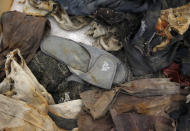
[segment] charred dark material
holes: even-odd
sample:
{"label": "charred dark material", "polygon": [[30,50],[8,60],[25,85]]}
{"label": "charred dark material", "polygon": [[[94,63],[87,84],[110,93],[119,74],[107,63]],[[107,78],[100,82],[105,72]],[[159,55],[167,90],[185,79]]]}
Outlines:
{"label": "charred dark material", "polygon": [[115,11],[108,8],[99,8],[101,9],[97,9],[95,13],[96,20],[97,19],[99,20],[97,21],[104,22],[107,24],[111,24],[110,25],[116,24],[121,22],[127,18],[125,13]]}
{"label": "charred dark material", "polygon": [[77,127],[77,120],[73,119],[67,119],[56,115],[50,112],[48,112],[48,114],[58,127],[69,130],[73,130],[72,129]]}

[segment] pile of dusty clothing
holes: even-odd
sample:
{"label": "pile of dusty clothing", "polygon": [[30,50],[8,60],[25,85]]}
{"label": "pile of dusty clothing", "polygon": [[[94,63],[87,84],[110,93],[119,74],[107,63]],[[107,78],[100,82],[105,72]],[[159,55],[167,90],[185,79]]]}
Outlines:
{"label": "pile of dusty clothing", "polygon": [[[26,0],[22,1],[16,0],[2,0],[0,6],[0,114],[0,131],[33,131],[40,130],[57,131],[61,130],[84,131],[183,131],[190,130],[190,126],[189,122],[190,116],[190,33],[190,0]],[[52,20],[56,21],[61,30],[72,32],[80,30],[88,26],[85,35],[93,39],[93,42],[89,45],[59,36],[51,34],[52,26]],[[16,11],[10,11],[12,3],[22,4],[22,12]]]}

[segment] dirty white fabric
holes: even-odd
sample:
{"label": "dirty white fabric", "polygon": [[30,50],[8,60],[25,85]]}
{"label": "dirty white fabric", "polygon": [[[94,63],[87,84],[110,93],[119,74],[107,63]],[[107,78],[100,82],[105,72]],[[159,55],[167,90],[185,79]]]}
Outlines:
{"label": "dirty white fabric", "polygon": [[116,51],[120,50],[123,46],[122,43],[116,35],[118,31],[118,29],[114,27],[110,26],[104,26],[94,21],[90,23],[90,28],[86,33],[87,35],[92,36],[95,40],[92,44],[92,46],[102,49],[106,50],[107,51]]}
{"label": "dirty white fabric", "polygon": [[52,104],[54,104],[54,101],[52,97],[46,90],[37,80],[30,70],[27,66],[23,58],[20,53],[20,50],[16,49],[15,50],[9,53],[9,55],[7,55],[7,59],[5,65],[6,78],[0,83],[0,93],[5,94],[5,95],[13,98],[14,99],[21,100],[25,102],[31,106],[35,107],[37,109],[42,112],[46,112],[47,114],[47,105]]}
{"label": "dirty white fabric", "polygon": [[42,130],[51,131],[62,131],[64,130],[58,128],[53,121],[48,115],[48,108],[48,104],[54,104],[54,101],[52,97],[38,81],[27,66],[25,62],[18,49],[15,49],[15,50],[11,52],[7,55],[7,59],[5,65],[6,78],[0,84],[0,120],[0,129],[4,129],[6,131],[22,131],[20,130],[26,131],[24,130],[31,131],[44,131]]}
{"label": "dirty white fabric", "polygon": [[82,108],[82,100],[80,99],[76,100],[75,100],[62,103],[53,105],[48,105],[48,109],[50,113],[51,112],[57,115],[67,119],[76,119],[77,117],[77,116],[81,110]]}
{"label": "dirty white fabric", "polygon": [[[70,39],[74,41],[83,43],[88,45],[92,45],[92,44],[94,41],[94,39],[86,35],[85,33],[89,28],[89,26],[87,26],[79,30],[75,31],[68,31],[64,30],[59,27],[57,22],[52,18],[47,18],[50,20],[51,26],[51,30],[50,34],[53,35],[61,37]],[[22,12],[23,10],[24,4],[20,1],[25,1],[23,0],[14,0],[11,10],[16,10]]]}
{"label": "dirty white fabric", "polygon": [[60,129],[48,115],[48,111],[60,117],[71,119],[76,119],[76,118],[81,110],[82,106],[82,101],[78,100],[70,101],[65,103],[54,105],[54,101],[52,97],[46,90],[37,80],[30,70],[27,66],[21,54],[19,49],[15,49],[7,55],[7,59],[5,65],[6,78],[0,83],[0,131],[4,128],[4,131],[65,131],[64,129]]}
{"label": "dirty white fabric", "polygon": [[0,94],[0,116],[1,114],[0,121],[0,131],[1,129],[4,131],[66,131],[63,129],[61,129],[58,127],[56,125],[52,120],[47,114],[42,113],[36,109],[30,106],[26,103],[22,101],[13,99],[6,96]]}

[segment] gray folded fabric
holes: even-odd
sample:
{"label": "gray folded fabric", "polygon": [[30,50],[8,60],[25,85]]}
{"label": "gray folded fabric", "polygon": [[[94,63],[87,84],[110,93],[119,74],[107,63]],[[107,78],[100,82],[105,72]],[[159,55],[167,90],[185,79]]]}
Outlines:
{"label": "gray folded fabric", "polygon": [[127,72],[125,67],[121,62],[119,59],[103,50],[93,47],[80,43],[75,42],[71,40],[66,39],[59,37],[53,36],[49,36],[51,37],[48,37],[42,42],[41,47],[42,52],[43,52],[48,55],[53,57],[61,62],[63,62],[67,65],[71,72],[78,76],[81,79],[89,83],[102,88],[109,89],[111,88],[112,84],[119,84],[125,81]]}

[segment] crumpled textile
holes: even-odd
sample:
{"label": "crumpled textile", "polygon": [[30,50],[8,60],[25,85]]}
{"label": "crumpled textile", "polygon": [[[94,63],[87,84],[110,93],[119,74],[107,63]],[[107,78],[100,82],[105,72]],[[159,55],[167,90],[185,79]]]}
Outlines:
{"label": "crumpled textile", "polygon": [[161,6],[161,2],[159,1],[157,1],[153,4],[152,4],[150,8],[145,12],[145,16],[144,17],[141,21],[141,26],[137,33],[135,35],[133,39],[130,44],[140,51],[143,55],[145,51],[147,53],[148,53],[148,49],[147,51],[145,47],[147,47],[150,43],[151,42],[153,37],[154,37],[155,30],[155,26],[160,15]]}
{"label": "crumpled textile", "polygon": [[[46,10],[38,9],[34,7],[31,5],[29,0],[25,0],[24,4],[23,2],[24,6],[23,9],[23,13],[25,13],[29,15],[38,16],[44,16],[48,15],[49,11],[52,10],[49,6],[50,9]],[[51,7],[53,7],[53,4],[52,6],[53,3],[53,2],[48,5],[52,5]]]}
{"label": "crumpled textile", "polygon": [[120,94],[117,98],[112,107],[112,109],[116,111],[119,114],[125,113],[126,112],[135,111],[136,113],[148,115],[159,116],[163,116],[167,117],[167,113],[177,110],[180,106],[180,101],[181,103],[184,102],[186,100],[186,96],[184,95],[173,95],[163,96],[145,97],[141,98],[133,96],[129,96],[122,94]]}
{"label": "crumpled textile", "polygon": [[111,117],[112,116],[108,115],[103,118],[97,120],[93,120],[92,117],[85,112],[84,111],[80,113],[78,117],[78,131],[110,131],[113,127],[113,123],[111,119]]}
{"label": "crumpled textile", "polygon": [[[0,110],[1,117],[0,120],[0,130],[5,128],[5,131],[14,131],[27,130],[31,131],[36,130],[60,131],[64,131],[65,128],[70,130],[77,127],[76,122],[77,124],[76,117],[81,110],[82,104],[81,100],[71,101],[67,103],[58,104],[56,105],[52,97],[46,90],[37,80],[30,70],[27,66],[21,54],[19,49],[15,49],[7,55],[7,59],[5,65],[6,78],[0,83],[0,98],[1,96],[0,105],[1,105]],[[69,105],[73,106],[69,108],[65,107]],[[71,110],[71,108],[75,108],[75,110]],[[63,124],[60,126],[59,124]]]}
{"label": "crumpled textile", "polygon": [[[159,57],[156,53],[153,57],[152,55],[153,59],[151,59],[146,55],[149,54],[149,50],[147,50],[148,47],[154,36],[155,28],[155,26],[160,15],[161,4],[160,1],[157,1],[157,2],[151,5],[151,6],[147,11],[144,17],[141,21],[141,25],[140,28],[132,40],[128,41],[124,39],[124,43],[123,44],[128,62],[132,71],[135,76],[138,76],[151,73],[155,71],[158,68],[158,64],[155,64],[157,62],[162,62],[163,64],[163,61],[160,61]],[[153,64],[151,63],[155,62],[154,65],[153,67],[149,64]],[[123,27],[123,30],[121,27],[121,31],[124,32],[125,32]],[[161,41],[158,38],[159,42]],[[157,68],[156,69],[153,69],[153,68]],[[126,35],[125,38],[127,35],[126,33]],[[147,56],[148,58],[145,57]],[[160,64],[159,67],[160,69]]]}
{"label": "crumpled textile", "polygon": [[116,51],[120,50],[123,46],[122,47],[122,42],[120,41],[118,36],[117,35],[118,29],[115,27],[108,26],[104,26],[100,24],[96,23],[98,22],[93,21],[90,25],[90,29],[85,33],[90,36],[91,36],[96,40],[91,44],[95,47],[106,50],[107,51]]}
{"label": "crumpled textile", "polygon": [[103,92],[100,90],[90,90],[85,92],[84,92],[80,94],[80,96],[84,104],[85,108],[85,110],[86,110],[91,114],[94,119],[96,119],[100,118],[106,114],[109,108],[108,108],[112,101],[115,96],[116,92],[115,90]]}
{"label": "crumpled textile", "polygon": [[25,14],[18,12],[14,11],[10,11],[10,12],[3,13],[1,17],[1,25],[3,38],[0,44],[0,76],[1,80],[3,75],[4,77],[4,71],[3,73],[4,68],[4,64],[6,55],[12,50],[18,48],[21,50],[23,56],[26,60],[27,63],[32,59],[39,47],[42,39],[45,34],[49,30],[50,26],[50,25],[49,21],[45,18],[43,17],[39,17],[29,16]]}
{"label": "crumpled textile", "polygon": [[[82,100],[84,104],[83,111],[86,113],[79,114],[78,123],[79,127],[79,131],[82,130],[82,131],[87,129],[91,126],[93,130],[97,130],[102,127],[105,131],[110,130],[110,127],[112,130],[127,131],[140,130],[145,131],[149,130],[162,131],[175,131],[176,127],[174,120],[170,118],[169,113],[179,109],[180,105],[186,100],[186,96],[188,93],[188,91],[180,88],[179,84],[172,82],[166,78],[153,78],[151,79],[142,79],[129,82],[121,85],[110,91],[94,90],[85,91],[80,95]],[[107,120],[106,124],[103,120],[108,118],[111,114],[112,123]],[[95,123],[95,128],[91,123]],[[101,120],[103,122],[99,123]],[[104,123],[103,127],[102,123]]]}
{"label": "crumpled textile", "polygon": [[66,9],[59,8],[58,5],[56,9],[52,11],[51,16],[53,16],[55,19],[59,24],[59,25],[62,29],[69,30],[77,30],[82,28],[87,25],[88,25],[91,20],[90,18],[79,16],[69,16],[65,10]]}
{"label": "crumpled textile", "polygon": [[[169,82],[169,79],[157,79],[157,81],[153,79],[148,81],[148,79],[143,81],[144,80],[139,81],[137,80],[133,82],[129,83],[129,86],[126,84],[123,89],[126,92],[121,91],[121,93],[117,95],[117,99],[114,102],[111,109],[116,110],[117,114],[121,114],[125,112],[135,111],[136,112],[141,114],[157,116],[161,116],[168,117],[168,113],[169,113],[176,110],[180,108],[180,103],[184,102],[188,93],[187,91],[184,91],[180,89],[179,85],[175,83]],[[147,83],[152,83],[148,87],[149,84]],[[143,90],[140,88],[144,87],[144,89]],[[130,95],[126,95],[127,92]],[[165,93],[162,92],[166,91],[165,92]]]}
{"label": "crumpled textile", "polygon": [[125,113],[118,115],[113,109],[111,112],[111,115],[115,125],[115,129],[118,131],[151,131],[149,130],[156,131],[173,131],[175,130],[174,121],[172,119],[164,118],[166,117],[156,116],[149,116],[140,114],[130,113]]}
{"label": "crumpled textile", "polygon": [[182,58],[181,67],[181,73],[184,75],[186,75],[190,77],[190,47],[188,50],[187,56],[186,56]]}
{"label": "crumpled textile", "polygon": [[33,106],[37,109],[42,112],[47,112],[47,105],[52,104],[54,104],[54,101],[52,97],[46,90],[37,80],[30,70],[27,66],[22,56],[21,55],[20,50],[16,49],[15,50],[9,53],[7,57],[7,59],[5,65],[6,78],[0,83],[0,93],[13,98],[14,99],[21,100],[25,102],[29,105]]}
{"label": "crumpled textile", "polygon": [[67,13],[71,15],[77,15],[81,16],[90,15],[94,13],[98,8],[109,8],[117,11],[126,12],[142,12],[147,10],[152,4],[157,2],[159,0],[134,0],[136,1],[128,0],[54,0],[57,2],[62,6],[62,8],[66,9]]}
{"label": "crumpled textile", "polygon": [[15,131],[24,130],[30,130],[28,131],[37,130],[47,130],[51,131],[56,130],[60,130],[51,119],[47,114],[47,108],[48,104],[54,104],[54,101],[52,97],[45,89],[42,85],[40,85],[28,67],[27,67],[25,62],[18,49],[15,50],[11,52],[10,52],[6,61],[5,65],[6,77],[3,82],[0,83],[0,88],[1,96],[0,94],[1,99],[0,104],[1,105],[0,110],[1,114],[0,123],[0,129]]}
{"label": "crumpled textile", "polygon": [[176,1],[170,0],[163,0],[161,1],[162,3],[162,9],[174,8],[185,5],[185,4],[189,3],[189,0],[174,0]]}
{"label": "crumpled textile", "polygon": [[27,0],[23,9],[23,12],[29,14],[29,15],[40,16],[44,16],[49,15],[54,17],[54,18],[58,23],[61,28],[67,30],[77,30],[87,25],[88,25],[91,20],[90,18],[79,16],[69,16],[64,8],[62,8],[56,3],[52,0],[45,1],[37,0]]}
{"label": "crumpled textile", "polygon": [[164,75],[169,78],[171,78],[171,80],[175,82],[180,83],[181,86],[190,86],[190,77],[186,75],[180,74],[180,66],[181,68],[180,64],[174,63],[173,62],[170,66],[164,69],[163,70]]}
{"label": "crumpled textile", "polygon": [[[185,75],[182,73],[180,73],[180,68],[182,68],[182,67],[181,65],[176,63],[172,63],[170,66],[164,69],[163,70],[164,75],[169,78],[171,78],[171,82],[172,81],[179,83],[180,83],[181,86],[190,87],[190,76]],[[189,103],[190,101],[190,95],[187,96],[187,101],[185,102]]]}
{"label": "crumpled textile", "polygon": [[56,124],[59,127],[65,129],[70,130],[76,127],[77,127],[77,117],[81,111],[82,106],[82,102],[79,98],[79,100],[74,100],[58,104],[52,105],[48,105],[48,114]]}
{"label": "crumpled textile", "polygon": [[179,84],[172,82],[171,83],[169,79],[163,78],[153,78],[151,79],[144,79],[132,81],[121,85],[121,86],[114,89],[110,91],[92,90],[87,91],[80,94],[80,95],[85,107],[84,109],[90,113],[94,119],[97,119],[102,117],[107,113],[109,109],[114,108],[118,113],[122,113],[130,111],[136,111],[136,112],[145,114],[150,115],[165,115],[165,112],[170,111],[170,107],[174,110],[179,107],[178,102],[183,101],[186,99],[187,91],[185,90],[180,89],[180,88]]}
{"label": "crumpled textile", "polygon": [[7,131],[37,131],[35,130],[41,131],[45,131],[43,130],[50,131],[65,131],[65,130],[58,128],[48,115],[44,113],[42,113],[34,107],[30,106],[25,102],[24,101],[16,100],[12,98],[0,94],[0,116],[1,114],[0,121],[0,130]]}
{"label": "crumpled textile", "polygon": [[[137,76],[153,73],[154,73],[170,65],[173,61],[180,46],[184,44],[183,40],[182,42],[183,36],[182,36],[187,30],[189,25],[188,14],[189,6],[190,4],[188,4],[183,6],[177,8],[164,10],[161,11],[161,15],[158,20],[158,18],[160,10],[161,9],[156,6],[156,4],[154,9],[148,11],[146,16],[145,16],[144,20],[141,21],[141,26],[138,32],[135,36],[132,42],[124,42],[124,45],[128,61],[134,75]],[[152,22],[151,19],[155,20],[157,21]],[[184,23],[181,26],[180,23]],[[184,15],[179,15],[182,14]]]}
{"label": "crumpled textile", "polygon": [[181,115],[179,119],[177,119],[178,124],[177,129],[177,131],[189,131],[190,129],[189,121],[190,117],[190,103],[186,103],[188,104],[184,104],[186,105],[181,107],[182,108],[179,113],[181,113]]}
{"label": "crumpled textile", "polygon": [[[31,70],[40,83],[45,87],[48,92],[52,94],[56,103],[62,103],[64,99],[63,93],[67,87],[67,83],[65,80],[70,74],[69,70],[65,64],[64,63],[60,63],[51,57],[50,57],[46,55],[40,51],[38,51],[34,57],[28,65],[28,66]],[[56,75],[59,74],[61,75]]]}
{"label": "crumpled textile", "polygon": [[111,131],[109,130],[118,131],[135,131],[133,130],[142,131],[147,131],[151,130],[158,131],[174,131],[175,127],[176,128],[173,120],[169,118],[160,116],[151,116],[140,114],[133,113],[129,113],[117,114],[118,113],[113,111],[115,110],[111,110],[110,112],[111,118],[108,114],[104,117],[96,120],[94,120],[85,112],[81,112],[78,117],[78,125],[79,131]]}
{"label": "crumpled textile", "polygon": [[81,100],[79,98],[78,100],[74,100],[58,104],[52,105],[48,105],[48,111],[53,113],[64,118],[69,119],[76,119],[78,114],[81,110],[82,105],[83,105]]}

